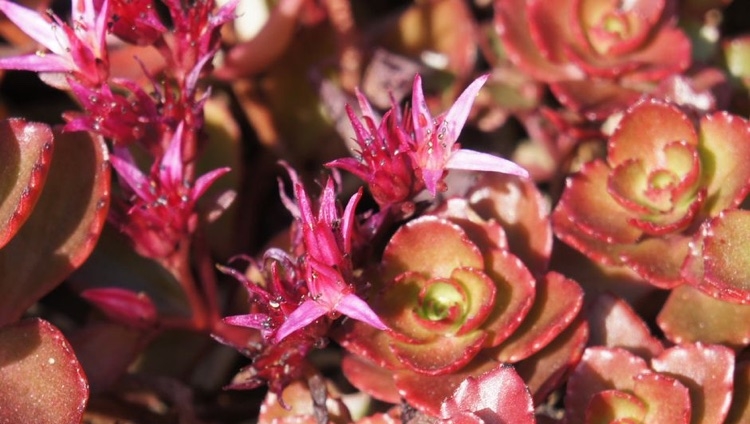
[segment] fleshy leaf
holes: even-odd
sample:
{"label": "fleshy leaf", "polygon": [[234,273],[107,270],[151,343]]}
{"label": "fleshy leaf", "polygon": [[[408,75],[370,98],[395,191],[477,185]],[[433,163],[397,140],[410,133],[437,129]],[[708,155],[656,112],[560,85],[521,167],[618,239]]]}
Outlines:
{"label": "fleshy leaf", "polygon": [[750,167],[745,159],[750,156],[750,124],[744,119],[725,112],[720,112],[704,117],[700,123],[700,132],[701,156],[704,176],[708,191],[706,214],[712,216],[727,208],[735,207],[744,199],[750,189]]}
{"label": "fleshy leaf", "polygon": [[620,257],[624,263],[656,287],[664,289],[670,289],[684,283],[681,273],[681,267],[689,251],[690,238],[679,234],[674,234],[668,236],[647,238],[635,245],[623,248]]}
{"label": "fleshy leaf", "polygon": [[665,350],[662,354],[652,360],[652,366],[655,371],[668,374],[676,378],[689,389],[693,414],[692,419],[693,423],[723,422],[727,415],[732,398],[734,363],[735,357],[733,351],[726,347],[718,345],[706,345],[698,344],[681,345]]}
{"label": "fleshy leaf", "polygon": [[750,422],[750,397],[745,395],[750,392],[750,362],[746,360],[737,363],[734,378],[734,395],[729,415],[724,423],[729,424],[738,424]]}
{"label": "fleshy leaf", "polygon": [[50,166],[53,149],[53,136],[51,130],[46,125],[35,123],[28,123],[20,119],[12,119],[0,121],[0,158],[1,162],[0,167],[0,248],[7,244],[18,231],[30,215],[42,191]]}
{"label": "fleshy leaf", "polygon": [[596,393],[607,390],[633,391],[635,383],[632,377],[649,370],[647,363],[641,358],[623,349],[615,348],[592,347],[586,349],[580,362],[573,372],[568,382],[566,394],[566,417],[570,423],[585,423],[586,410],[591,399]]}
{"label": "fleshy leaf", "polygon": [[687,116],[675,106],[654,100],[640,102],[628,110],[620,122],[618,127],[610,139],[608,153],[608,161],[611,167],[616,167],[626,161],[633,159],[639,159],[643,161],[647,169],[658,169],[660,157],[654,153],[663,151],[666,146],[675,141],[683,141],[691,145],[698,145],[698,138],[694,126]]}
{"label": "fleshy leaf", "polygon": [[589,344],[595,346],[618,347],[626,349],[635,354],[644,358],[651,358],[662,352],[664,348],[657,338],[652,336],[646,324],[625,301],[611,294],[606,293],[599,296],[591,307],[588,313],[590,332]]}
{"label": "fleshy leaf", "polygon": [[657,317],[657,323],[670,341],[677,344],[695,342],[722,344],[735,347],[744,347],[750,343],[750,305],[741,305],[716,299],[689,285],[683,285],[672,290],[669,297]]}
{"label": "fleshy leaf", "polygon": [[448,399],[467,377],[480,375],[497,367],[498,363],[485,357],[478,357],[466,366],[450,374],[431,376],[410,371],[396,371],[394,375],[397,386],[401,395],[409,404],[426,413],[435,416],[439,416],[443,400]]}
{"label": "fleshy leaf", "polygon": [[110,188],[109,170],[106,147],[100,138],[93,138],[85,133],[59,134],[48,178],[41,196],[31,216],[16,235],[0,252],[0,323],[5,323],[18,319],[28,307],[58,284],[89,256],[100,234],[108,211]]}
{"label": "fleshy leaf", "polygon": [[8,423],[66,424],[78,424],[81,420],[89,393],[87,380],[70,346],[58,329],[42,319],[32,319],[0,328],[0,379],[3,383],[0,388],[0,421]]}
{"label": "fleshy leaf", "polygon": [[517,362],[535,353],[549,343],[567,327],[577,316],[583,303],[583,291],[577,283],[555,272],[549,272],[545,278],[538,283],[534,305],[524,319],[522,323],[510,337],[497,347],[496,354],[492,356],[502,362]]}
{"label": "fleshy leaf", "polygon": [[541,404],[551,392],[560,386],[571,370],[580,360],[588,339],[588,324],[582,319],[572,324],[541,350],[530,357],[514,365],[531,391],[535,404]]}
{"label": "fleshy leaf", "polygon": [[500,364],[497,368],[476,377],[470,377],[463,381],[451,397],[441,404],[441,415],[445,420],[469,411],[478,417],[484,422],[502,422],[522,424],[534,424],[534,411],[532,399],[524,382],[511,366]]}
{"label": "fleshy leaf", "polygon": [[473,267],[481,269],[485,266],[482,256],[478,249],[468,238],[462,229],[446,220],[430,216],[416,219],[399,228],[390,241],[383,254],[384,272],[384,280],[388,281],[403,272],[410,271],[418,272],[433,278],[449,278],[454,269],[462,267]]}
{"label": "fleshy leaf", "polygon": [[631,394],[616,390],[606,390],[596,393],[590,400],[586,412],[586,423],[598,423],[641,422],[646,414],[646,407],[641,399]]}
{"label": "fleshy leaf", "polygon": [[481,176],[468,195],[470,205],[480,216],[486,220],[492,219],[502,224],[507,237],[510,251],[520,258],[534,274],[546,269],[552,247],[552,230],[549,221],[549,206],[533,182],[528,179],[522,179],[512,176],[494,173],[489,173]]}
{"label": "fleshy leaf", "polygon": [[734,210],[720,213],[717,217],[703,223],[693,242],[693,247],[683,269],[683,276],[692,284],[706,293],[720,300],[745,304],[750,304],[750,256],[746,254],[750,249],[750,212],[742,210]]}
{"label": "fleshy leaf", "polygon": [[567,180],[567,186],[554,214],[559,215],[559,219],[565,219],[570,221],[581,231],[587,235],[608,243],[632,243],[638,240],[643,232],[627,223],[633,216],[629,211],[625,209],[609,195],[607,187],[608,175],[610,171],[606,164],[599,160],[589,163],[584,166],[579,174],[574,175]]}
{"label": "fleshy leaf", "polygon": [[397,403],[401,400],[394,381],[392,372],[384,368],[380,367],[359,355],[346,354],[342,359],[341,366],[343,372],[349,382],[360,390],[380,400],[391,403]]}
{"label": "fleshy leaf", "polygon": [[485,332],[475,331],[459,336],[437,338],[427,343],[422,344],[394,341],[391,349],[404,365],[420,373],[431,375],[438,375],[452,372],[469,363],[480,350],[486,337]]}
{"label": "fleshy leaf", "polygon": [[657,373],[644,373],[634,377],[635,382],[634,393],[647,405],[647,413],[643,419],[643,423],[661,423],[690,424],[691,410],[690,394],[687,388],[676,379]]}

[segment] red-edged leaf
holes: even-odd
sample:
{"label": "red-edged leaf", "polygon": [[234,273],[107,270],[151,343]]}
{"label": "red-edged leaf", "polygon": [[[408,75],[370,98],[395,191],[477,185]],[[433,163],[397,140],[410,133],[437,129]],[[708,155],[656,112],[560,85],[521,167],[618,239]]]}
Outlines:
{"label": "red-edged leaf", "polygon": [[49,175],[41,196],[31,216],[16,235],[0,252],[0,323],[5,323],[18,319],[28,307],[58,284],[87,258],[97,241],[108,211],[110,187],[109,170],[106,147],[101,139],[93,138],[86,133],[58,134]]}
{"label": "red-edged leaf", "polygon": [[702,165],[702,173],[708,193],[706,213],[709,217],[715,215],[725,209],[737,206],[746,196],[750,187],[750,167],[745,158],[750,157],[750,124],[744,119],[725,112],[720,112],[702,118],[700,124],[700,137]]}
{"label": "red-edged leaf", "polygon": [[497,422],[502,422],[522,424],[534,424],[534,411],[532,399],[524,382],[510,365],[499,364],[496,368],[476,377],[470,377],[461,383],[451,397],[443,402],[441,406],[441,415],[443,419],[450,419],[463,413],[470,412],[482,419],[484,423]]}
{"label": "red-edged leaf", "polygon": [[690,145],[698,145],[698,137],[694,126],[688,117],[675,106],[656,100],[646,100],[635,105],[626,112],[609,141],[608,160],[610,166],[616,167],[628,160],[639,159],[643,162],[647,169],[658,169],[662,160],[658,153],[663,151],[665,147],[674,142],[682,141]]}
{"label": "red-edged leaf", "polygon": [[563,81],[551,84],[550,88],[556,98],[567,108],[578,112],[593,120],[602,120],[614,113],[619,112],[626,106],[634,103],[642,96],[641,92],[626,87],[614,81],[603,79],[589,79],[578,81]]}
{"label": "red-edged leaf", "polygon": [[533,181],[496,173],[484,173],[480,179],[467,196],[472,209],[486,220],[492,219],[501,224],[505,231],[508,241],[510,251],[521,259],[532,272],[536,275],[547,268],[552,246],[552,230],[549,220],[549,207]]}
{"label": "red-edged leaf", "polygon": [[597,393],[590,399],[585,416],[585,423],[633,423],[642,422],[647,410],[646,406],[641,399],[634,395],[618,390],[606,390]]}
{"label": "red-edged leaf", "polygon": [[514,365],[531,391],[535,404],[541,404],[551,392],[560,386],[567,375],[580,360],[588,339],[588,326],[585,320],[581,319],[571,325],[550,343],[545,346],[542,350]]}
{"label": "red-edged leaf", "polygon": [[50,166],[53,149],[53,134],[47,125],[35,123],[28,123],[20,119],[0,120],[0,162],[0,220],[0,248],[7,244],[18,231],[30,215],[42,191]]}
{"label": "red-edged leaf", "polygon": [[735,355],[729,348],[718,345],[704,345],[696,342],[696,344],[680,345],[666,350],[660,355],[652,360],[652,366],[655,371],[666,373],[676,378],[690,390],[693,423],[718,423],[723,422],[728,413],[732,397]]}
{"label": "red-edged leaf", "polygon": [[[560,64],[554,63],[544,56],[537,45],[529,27],[529,19],[528,0],[499,0],[494,2],[495,8],[495,24],[509,58],[513,63],[536,78],[546,82],[581,79],[584,77],[580,69],[568,63]],[[544,23],[540,23],[541,28]]]}
{"label": "red-edged leaf", "polygon": [[738,348],[750,345],[750,305],[741,305],[716,299],[689,285],[682,285],[672,290],[669,297],[657,317],[657,323],[670,341],[677,344],[695,342],[722,344]]}
{"label": "red-edged leaf", "polygon": [[671,289],[685,282],[681,272],[682,265],[689,252],[690,238],[679,234],[675,234],[662,237],[647,238],[635,245],[623,249],[620,258],[625,264],[655,286],[662,289]]}
{"label": "red-edged leaf", "polygon": [[608,390],[615,390],[632,392],[635,384],[634,376],[649,371],[647,363],[641,358],[632,354],[624,349],[618,348],[591,347],[586,349],[580,362],[573,372],[568,381],[565,404],[567,422],[574,423],[584,423],[589,402],[597,393]]}
{"label": "red-edged leaf", "polygon": [[734,394],[730,411],[725,424],[741,424],[750,422],[750,397],[746,395],[750,392],[750,361],[744,360],[737,363],[734,378]]}
{"label": "red-edged leaf", "polygon": [[71,348],[60,331],[46,321],[39,319],[33,319],[9,325],[0,329],[0,389],[0,422],[10,423],[61,424],[79,424],[88,399],[89,392],[87,380]]}
{"label": "red-edged leaf", "polygon": [[407,370],[394,372],[394,377],[401,396],[412,406],[432,416],[440,416],[440,411],[443,400],[448,399],[465,379],[471,376],[477,376],[496,368],[498,363],[486,357],[478,357],[468,365],[450,374],[433,376],[417,373]]}
{"label": "red-edged leaf", "polygon": [[656,424],[660,423],[689,424],[691,416],[691,403],[688,388],[675,379],[662,374],[650,372],[641,374],[635,377],[634,393],[645,403],[648,410],[642,422]]}
{"label": "red-edged leaf", "polygon": [[695,236],[690,254],[684,265],[682,273],[688,282],[711,296],[720,300],[745,304],[750,304],[750,255],[746,254],[750,251],[750,212],[743,210],[733,210],[720,213],[717,217],[703,223],[700,230]]}
{"label": "red-edged leaf", "polygon": [[349,382],[358,389],[380,400],[391,403],[399,403],[400,397],[393,378],[393,372],[381,367],[358,355],[347,354],[342,358],[341,367],[343,372]]}
{"label": "red-edged leaf", "polygon": [[517,362],[532,355],[548,344],[564,330],[577,316],[583,303],[583,291],[576,282],[554,272],[549,272],[537,286],[536,295],[534,305],[513,334],[496,348],[492,350],[492,356],[502,362]]}
{"label": "red-edged leaf", "polygon": [[439,337],[427,343],[419,344],[394,340],[391,346],[394,353],[404,365],[418,372],[431,375],[437,375],[449,373],[461,368],[471,361],[477,355],[487,336],[483,331],[475,331],[461,336]]}
{"label": "red-edged leaf", "polygon": [[497,286],[493,310],[482,325],[482,329],[489,333],[486,343],[487,346],[496,346],[510,336],[519,326],[533,305],[535,296],[535,280],[529,271],[518,258],[504,250],[494,250],[489,257],[489,262],[484,272],[494,281]]}
{"label": "red-edged leaf", "polygon": [[662,352],[664,348],[660,341],[652,336],[646,324],[625,301],[608,293],[599,296],[590,308],[588,313],[590,332],[589,344],[594,346],[617,347],[626,349],[639,356],[648,359],[657,355]]}
{"label": "red-edged leaf", "polygon": [[[604,162],[597,160],[585,165],[578,174],[574,175],[567,180],[565,190],[553,215],[558,215],[557,219],[571,221],[578,230],[586,235],[609,244],[616,243],[634,243],[641,237],[642,231],[629,224],[629,220],[635,217],[634,212],[626,209],[609,194],[607,187],[610,169]],[[566,227],[555,226],[556,233]]]}
{"label": "red-edged leaf", "polygon": [[383,255],[383,280],[387,282],[403,272],[418,272],[430,278],[449,278],[455,268],[465,267],[484,268],[484,261],[481,253],[475,244],[471,242],[464,231],[458,226],[445,219],[430,216],[426,216],[414,220],[400,227],[391,239],[386,248]]}

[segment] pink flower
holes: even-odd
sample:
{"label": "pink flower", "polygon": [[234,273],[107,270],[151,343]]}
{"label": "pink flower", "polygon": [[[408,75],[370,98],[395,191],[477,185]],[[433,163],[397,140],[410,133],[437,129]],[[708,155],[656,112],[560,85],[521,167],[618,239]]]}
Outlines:
{"label": "pink flower", "polygon": [[192,186],[184,179],[182,153],[184,123],[180,123],[176,130],[164,155],[152,168],[149,176],[143,175],[125,149],[120,149],[110,159],[112,165],[119,175],[123,185],[134,194],[127,215],[115,218],[121,223],[122,230],[129,235],[135,244],[135,249],[141,254],[148,257],[163,257],[171,253],[183,236],[192,232],[195,202],[216,179],[228,172],[230,168],[219,168],[199,177]]}
{"label": "pink flower", "polygon": [[422,88],[420,75],[416,75],[413,83],[412,108],[413,140],[411,140],[409,152],[429,192],[434,196],[437,192],[446,169],[456,169],[497,172],[516,175],[527,179],[529,172],[511,161],[489,154],[460,148],[457,142],[458,136],[466,121],[475,97],[487,79],[487,75],[480,76],[467,87],[448,111],[433,118],[428,110]]}
{"label": "pink flower", "polygon": [[386,330],[386,326],[372,310],[367,303],[355,294],[355,288],[352,284],[353,274],[350,255],[352,248],[352,236],[355,224],[355,208],[362,194],[361,190],[351,198],[341,217],[337,208],[333,180],[329,179],[322,194],[317,216],[313,214],[310,200],[295,172],[289,169],[299,209],[291,208],[300,222],[300,228],[305,254],[305,266],[304,271],[309,292],[307,298],[287,318],[275,335],[275,341],[279,342],[292,333],[306,326],[324,315],[338,313],[366,323],[380,330]]}
{"label": "pink flower", "polygon": [[51,14],[46,16],[7,0],[0,0],[0,10],[26,34],[48,49],[52,53],[38,52],[23,56],[0,58],[0,68],[55,73],[72,72],[79,81],[100,86],[107,78],[109,65],[105,39],[107,27],[109,0],[104,0],[98,9],[93,0],[72,0],[73,26],[69,26],[56,16]]}
{"label": "pink flower", "polygon": [[354,130],[359,147],[358,158],[346,157],[329,162],[327,166],[343,169],[355,175],[367,183],[372,196],[381,208],[407,201],[424,188],[422,182],[415,177],[413,162],[404,147],[409,144],[410,139],[401,122],[401,113],[397,105],[387,112],[379,124],[368,101],[358,89],[356,92],[364,125],[357,118],[352,108],[347,104],[346,110]]}
{"label": "pink flower", "polygon": [[511,161],[489,154],[460,148],[457,139],[468,116],[475,97],[487,79],[487,75],[477,78],[460,96],[448,111],[434,118],[428,110],[422,88],[420,75],[415,75],[413,86],[411,121],[407,121],[396,104],[387,112],[379,124],[368,101],[358,91],[357,95],[365,126],[357,119],[351,108],[347,106],[347,112],[355,132],[360,149],[358,158],[344,158],[330,162],[328,166],[345,169],[367,182],[373,196],[381,207],[408,201],[426,187],[434,197],[440,189],[446,169],[458,169],[497,172],[528,177],[528,172]]}

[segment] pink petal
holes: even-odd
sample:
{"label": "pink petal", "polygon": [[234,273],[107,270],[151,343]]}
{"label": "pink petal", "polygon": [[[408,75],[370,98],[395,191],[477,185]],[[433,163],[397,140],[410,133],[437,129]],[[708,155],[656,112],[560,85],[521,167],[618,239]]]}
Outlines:
{"label": "pink petal", "polygon": [[282,325],[277,331],[274,337],[274,342],[278,343],[288,336],[296,331],[305,327],[317,319],[323,316],[330,311],[320,303],[312,299],[308,299],[301,304],[290,314]]}
{"label": "pink petal", "polygon": [[231,171],[231,168],[227,167],[223,167],[211,171],[201,176],[196,180],[193,188],[191,194],[191,200],[196,200],[202,196],[205,192],[217,179]]}
{"label": "pink petal", "polygon": [[364,300],[353,294],[347,294],[340,299],[339,303],[335,306],[335,310],[346,316],[368,324],[380,330],[385,330],[388,328]]}
{"label": "pink petal", "polygon": [[160,163],[159,177],[162,182],[170,182],[178,185],[183,183],[183,173],[182,150],[184,126],[184,122],[180,122],[176,129]]}
{"label": "pink petal", "polygon": [[0,69],[27,70],[37,72],[66,72],[70,70],[72,66],[69,61],[62,57],[52,54],[39,55],[35,54],[0,58]]}
{"label": "pink petal", "polygon": [[422,88],[421,76],[417,74],[414,79],[412,97],[412,115],[413,125],[417,143],[427,140],[430,136],[427,131],[432,131],[434,126],[433,119],[427,106]]}
{"label": "pink petal", "polygon": [[67,38],[61,28],[56,24],[44,18],[40,14],[35,11],[19,5],[10,1],[0,0],[0,10],[15,24],[26,34],[56,54],[62,57],[70,56],[66,49],[70,48]]}
{"label": "pink petal", "polygon": [[149,181],[139,169],[132,163],[117,156],[113,155],[110,158],[110,162],[112,166],[117,172],[121,179],[142,199],[150,199],[154,196],[148,191]]}
{"label": "pink petal", "polygon": [[445,166],[446,169],[456,169],[478,171],[496,172],[518,176],[522,178],[529,178],[529,173],[524,168],[509,160],[490,154],[464,149],[459,149],[451,154]]}
{"label": "pink petal", "polygon": [[447,126],[447,132],[445,135],[447,142],[446,150],[450,150],[453,144],[456,140],[467,119],[477,94],[488,78],[490,74],[486,74],[479,77],[470,84],[462,93],[447,112],[444,117],[443,124]]}

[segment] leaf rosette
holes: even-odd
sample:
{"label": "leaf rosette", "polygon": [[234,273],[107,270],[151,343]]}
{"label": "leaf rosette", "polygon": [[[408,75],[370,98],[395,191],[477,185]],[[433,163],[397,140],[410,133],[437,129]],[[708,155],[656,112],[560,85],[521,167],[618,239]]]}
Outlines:
{"label": "leaf rosette", "polygon": [[737,208],[749,190],[750,170],[745,161],[750,153],[750,128],[744,119],[722,112],[706,115],[696,124],[677,107],[657,100],[639,102],[627,111],[609,141],[607,158],[590,162],[568,180],[566,188],[553,215],[553,224],[558,237],[596,261],[608,265],[626,265],[658,288],[671,289],[688,282],[717,299],[739,303],[749,303],[750,294],[743,280],[735,277],[739,263],[734,252],[748,228],[743,211],[723,212]]}
{"label": "leaf rosette", "polygon": [[[433,416],[439,416],[442,402],[468,377],[475,377],[503,363],[517,363],[519,373],[537,399],[546,395],[582,350],[586,334],[585,326],[575,321],[582,304],[582,292],[577,283],[556,273],[544,273],[551,245],[551,232],[541,198],[532,183],[508,176],[496,175],[485,179],[465,198],[450,198],[431,213],[414,219],[398,228],[385,247],[381,265],[372,271],[373,295],[368,301],[389,329],[382,331],[352,323],[338,340],[353,354],[344,360],[344,371],[354,385],[380,399],[396,403],[401,395],[412,405]],[[551,357],[547,367],[531,366],[524,369],[523,362],[538,364]]]}
{"label": "leaf rosette", "polygon": [[555,7],[549,7],[549,3],[542,0],[496,0],[495,5],[495,21],[501,38],[513,63],[539,80],[550,83],[555,96],[567,107],[602,117],[637,100],[643,92],[653,88],[663,79],[682,72],[690,65],[691,47],[689,39],[676,25],[675,2],[668,0],[640,0],[625,2],[606,0],[564,0],[555,3]]}

